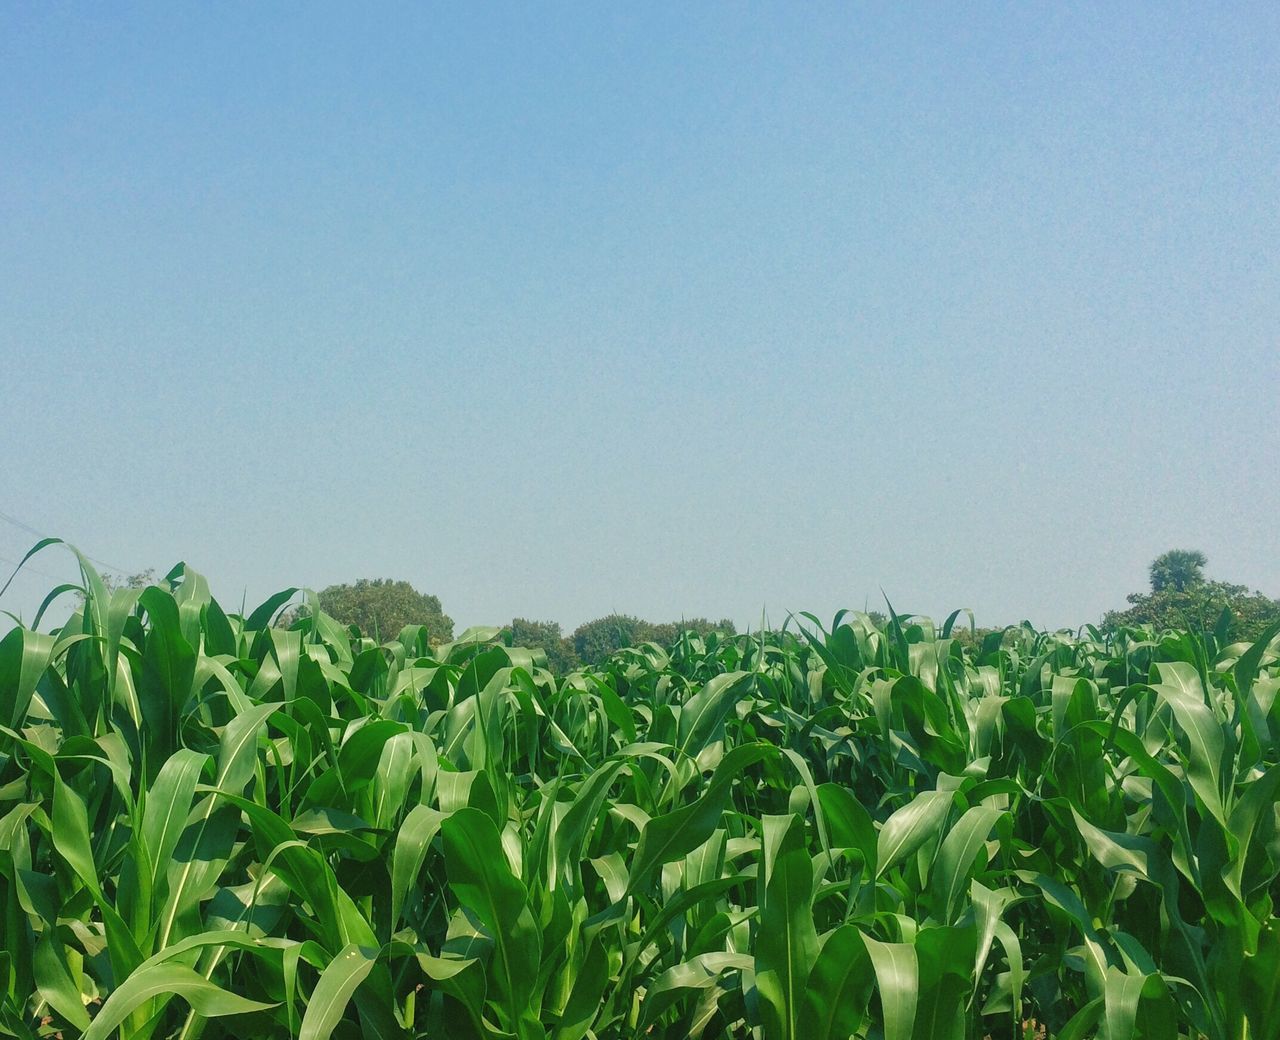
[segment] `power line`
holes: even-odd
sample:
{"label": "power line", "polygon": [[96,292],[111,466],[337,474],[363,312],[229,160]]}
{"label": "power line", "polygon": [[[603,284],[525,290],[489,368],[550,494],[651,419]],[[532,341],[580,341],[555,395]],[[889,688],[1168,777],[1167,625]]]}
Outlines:
{"label": "power line", "polygon": [[33,566],[29,562],[23,565],[16,561],[0,555],[0,564],[5,564],[16,567],[22,566],[22,570],[17,573],[24,575],[28,574],[37,575],[56,581],[62,581],[63,579]]}
{"label": "power line", "polygon": [[[0,520],[3,520],[41,540],[50,536],[17,518],[0,511]],[[109,570],[122,575],[129,573],[129,569],[117,566],[85,553],[85,558]]]}

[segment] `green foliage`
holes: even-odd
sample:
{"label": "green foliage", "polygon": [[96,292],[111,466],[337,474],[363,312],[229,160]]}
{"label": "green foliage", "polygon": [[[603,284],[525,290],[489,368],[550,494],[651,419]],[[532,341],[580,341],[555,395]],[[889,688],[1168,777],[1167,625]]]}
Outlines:
{"label": "green foliage", "polygon": [[978,1040],[1028,1035],[1125,1040],[1257,1040],[1276,1037],[1280,996],[1280,624],[1249,646],[1206,632],[1045,634],[1024,626],[966,644],[924,619],[841,613],[828,626],[805,614],[776,634],[684,636],[664,647],[646,643],[559,678],[495,629],[474,629],[435,647],[411,627],[379,644],[348,631],[316,603],[287,630],[270,624],[295,591],[278,594],[244,617],[223,610],[201,576],[180,565],[163,585],[110,591],[81,557],[83,603],[59,632],[14,628],[0,643],[0,1035],[25,1038],[461,1038],[465,1040],[669,1040],[754,1037],[769,1040]]}
{"label": "green foliage", "polygon": [[732,636],[737,632],[732,619],[725,618],[714,622],[706,618],[691,618],[678,621],[645,625],[641,632],[641,640],[645,642],[654,642],[665,645],[673,644],[685,633],[690,633],[704,638],[714,632]]}
{"label": "green foliage", "polygon": [[1204,582],[1203,569],[1207,563],[1206,555],[1198,550],[1170,550],[1155,559],[1149,567],[1151,589],[1153,593],[1168,591],[1185,592],[1192,586]]}
{"label": "green foliage", "polygon": [[[116,575],[104,572],[101,576],[103,587],[109,593],[113,592],[118,589],[133,589],[140,590],[157,582],[155,568],[148,568],[140,572],[130,575]],[[82,605],[84,600],[84,592],[78,592],[76,598]]]}
{"label": "green foliage", "polygon": [[628,615],[612,614],[580,625],[571,636],[573,647],[579,660],[587,664],[598,664],[619,650],[649,642],[667,644],[675,642],[683,632],[688,632],[704,637],[715,631],[733,636],[736,630],[731,619],[723,619],[714,623],[704,617],[657,624]]}
{"label": "green foliage", "polygon": [[425,626],[431,642],[446,642],[453,638],[453,620],[444,614],[438,597],[418,592],[409,582],[384,579],[359,579],[353,584],[330,585],[319,592],[319,603],[323,610],[344,625],[355,625],[361,633],[384,641],[393,638],[407,625]]}
{"label": "green foliage", "polygon": [[1150,628],[1157,632],[1180,629],[1218,632],[1220,636],[1246,641],[1256,640],[1271,625],[1280,620],[1280,602],[1242,585],[1204,579],[1202,569],[1206,562],[1205,554],[1192,550],[1173,550],[1158,557],[1150,566],[1151,592],[1128,595],[1129,609],[1110,612],[1103,617],[1105,627]]}
{"label": "green foliage", "polygon": [[1170,587],[1147,594],[1133,594],[1127,598],[1130,606],[1127,610],[1109,612],[1104,618],[1104,625],[1132,627],[1148,626],[1159,632],[1183,628],[1213,631],[1227,611],[1228,632],[1234,639],[1254,640],[1268,627],[1280,618],[1280,602],[1246,587],[1217,581],[1203,581],[1183,591]]}
{"label": "green foliage", "polygon": [[598,664],[620,649],[637,645],[645,641],[645,634],[648,628],[648,623],[629,615],[613,614],[581,624],[573,633],[571,637],[576,655],[583,663]]}
{"label": "green foliage", "polygon": [[579,660],[572,641],[564,636],[559,623],[548,621],[533,621],[517,617],[503,631],[507,645],[542,650],[547,657],[547,667],[557,674],[567,673],[578,666]]}

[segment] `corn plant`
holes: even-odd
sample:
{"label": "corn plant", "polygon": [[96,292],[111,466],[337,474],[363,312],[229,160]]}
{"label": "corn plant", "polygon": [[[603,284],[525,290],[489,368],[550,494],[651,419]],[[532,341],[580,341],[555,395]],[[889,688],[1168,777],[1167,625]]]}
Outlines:
{"label": "corn plant", "polygon": [[[18,625],[0,641],[0,1034],[16,1037],[441,1037],[573,1040],[617,1038],[760,1037],[770,1040],[978,1040],[1007,1037],[1280,1040],[1280,707],[1276,629],[1252,645],[1226,644],[1223,633],[1128,631],[1049,634],[1017,627],[980,642],[918,617],[796,616],[780,632],[697,636],[620,651],[600,667],[553,675],[542,653],[504,645],[498,629],[472,629],[436,648],[412,625],[382,644],[336,622],[306,593],[286,589],[243,616],[221,608],[201,576],[182,564],[150,588],[109,591],[81,557],[80,603],[54,632]],[[299,596],[308,605],[286,629],[272,623]]]}

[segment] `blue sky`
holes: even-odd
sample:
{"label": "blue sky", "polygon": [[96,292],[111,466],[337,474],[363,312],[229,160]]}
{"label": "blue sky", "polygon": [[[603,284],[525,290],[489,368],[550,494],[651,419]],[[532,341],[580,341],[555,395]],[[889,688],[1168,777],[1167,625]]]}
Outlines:
{"label": "blue sky", "polygon": [[[499,623],[518,615],[576,623],[617,609],[655,619],[726,614],[741,623],[881,603],[935,615],[970,606],[981,623],[1090,621],[1144,585],[1148,560],[1174,545],[1204,549],[1211,573],[1280,595],[1280,8],[1275,5],[380,5],[371,13],[329,5],[146,5],[9,5],[0,15],[0,512],[128,570],[188,560],[231,606],[286,586],[397,576],[436,594],[459,623]],[[28,616],[68,561],[47,551],[0,602]],[[0,558],[15,561],[34,539],[1,521]]]}

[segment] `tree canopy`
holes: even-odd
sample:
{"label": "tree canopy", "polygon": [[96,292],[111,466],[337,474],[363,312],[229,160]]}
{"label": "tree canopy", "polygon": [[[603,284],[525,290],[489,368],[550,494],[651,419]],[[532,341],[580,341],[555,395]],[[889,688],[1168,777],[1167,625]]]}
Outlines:
{"label": "tree canopy", "polygon": [[547,657],[548,666],[553,673],[561,674],[572,670],[580,664],[572,641],[563,636],[560,623],[552,621],[535,621],[523,618],[515,618],[505,630],[508,645],[533,649],[542,649]]}
{"label": "tree canopy", "polygon": [[438,597],[420,592],[407,581],[386,579],[359,579],[353,584],[330,585],[317,593],[321,609],[343,624],[356,626],[362,634],[384,640],[393,639],[407,625],[423,625],[433,643],[449,642],[453,637],[453,619],[444,613]]}
{"label": "tree canopy", "polygon": [[714,622],[704,618],[694,618],[664,623],[652,623],[630,615],[612,614],[578,626],[571,637],[574,649],[581,662],[589,664],[599,663],[617,650],[647,642],[655,642],[666,645],[673,643],[687,630],[701,636],[716,631],[731,635],[736,633],[736,627],[730,618]]}
{"label": "tree canopy", "polygon": [[1150,565],[1150,592],[1130,594],[1127,598],[1129,609],[1106,613],[1103,624],[1110,627],[1152,626],[1159,630],[1177,628],[1212,630],[1225,621],[1226,633],[1231,639],[1246,641],[1257,639],[1267,627],[1280,619],[1280,602],[1246,586],[1204,578],[1203,571],[1208,559],[1199,550],[1171,550],[1156,558]]}
{"label": "tree canopy", "polygon": [[503,629],[504,639],[509,645],[542,650],[546,653],[548,667],[554,672],[562,674],[587,664],[600,663],[619,650],[649,642],[667,646],[674,645],[685,631],[704,636],[714,631],[731,635],[736,633],[735,624],[729,618],[714,622],[703,617],[664,623],[654,623],[629,615],[615,613],[580,625],[570,636],[564,636],[560,623],[516,618]]}
{"label": "tree canopy", "polygon": [[1203,570],[1208,561],[1205,554],[1197,550],[1175,550],[1162,553],[1150,565],[1149,569],[1151,589],[1153,593],[1168,591],[1184,592],[1191,586],[1204,582]]}

